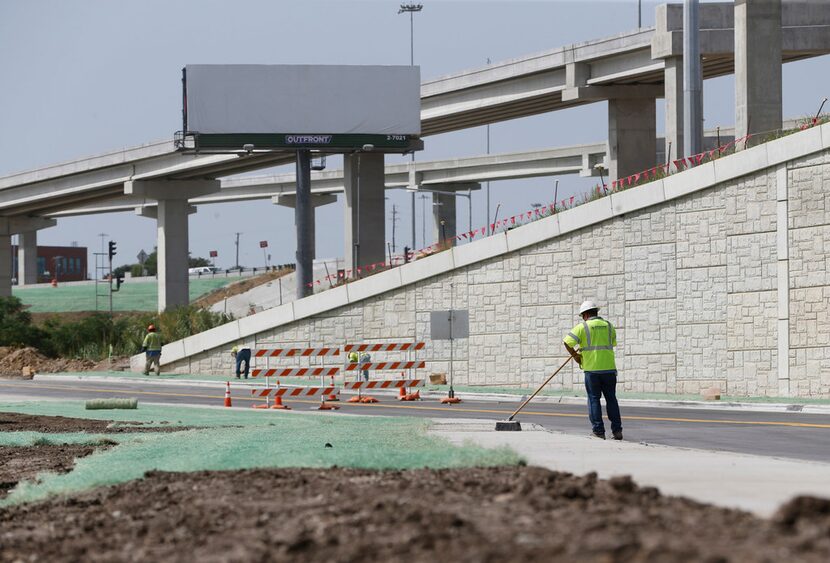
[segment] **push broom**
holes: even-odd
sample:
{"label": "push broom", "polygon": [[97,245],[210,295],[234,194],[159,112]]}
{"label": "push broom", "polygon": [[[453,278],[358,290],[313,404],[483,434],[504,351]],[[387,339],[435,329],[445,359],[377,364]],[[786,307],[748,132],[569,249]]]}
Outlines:
{"label": "push broom", "polygon": [[525,400],[508,419],[501,421],[497,421],[495,429],[497,431],[521,431],[521,427],[520,422],[512,419],[553,379],[571,360],[573,358],[569,356],[562,365],[539,386],[530,397]]}

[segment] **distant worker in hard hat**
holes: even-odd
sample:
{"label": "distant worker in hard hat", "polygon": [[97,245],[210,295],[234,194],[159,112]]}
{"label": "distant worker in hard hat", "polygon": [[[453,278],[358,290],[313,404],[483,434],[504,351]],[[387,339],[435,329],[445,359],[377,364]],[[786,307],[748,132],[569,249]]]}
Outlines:
{"label": "distant worker in hard hat", "polygon": [[605,432],[600,401],[601,396],[605,397],[607,415],[611,423],[611,429],[614,440],[623,440],[621,416],[615,392],[617,379],[617,373],[613,348],[616,344],[616,331],[612,323],[598,316],[599,308],[594,302],[589,300],[580,305],[579,313],[583,321],[576,325],[563,339],[565,347],[584,372],[585,385],[588,398],[589,416],[594,436],[605,439]]}
{"label": "distant worker in hard hat", "polygon": [[371,356],[368,352],[364,352],[360,357],[360,366],[362,371],[362,375],[365,382],[369,382],[369,371],[367,367],[371,361]]}
{"label": "distant worker in hard hat", "polygon": [[[235,368],[236,378],[239,379],[244,372],[244,378],[248,380],[251,356],[251,352],[250,348],[243,346],[234,346],[231,350],[231,354],[235,361]],[[244,370],[241,368],[244,363]]]}
{"label": "distant worker in hard hat", "polygon": [[[353,350],[354,351],[349,352],[347,357],[348,361],[348,363],[353,364],[358,364],[359,362],[359,354],[358,352]],[[359,371],[356,375],[356,380],[358,380],[360,376]]]}
{"label": "distant worker in hard hat", "polygon": [[143,374],[147,376],[155,365],[156,376],[160,375],[160,359],[162,348],[162,342],[160,334],[156,330],[154,325],[150,324],[147,329],[147,333],[143,341],[141,351],[145,353],[146,358],[145,367]]}

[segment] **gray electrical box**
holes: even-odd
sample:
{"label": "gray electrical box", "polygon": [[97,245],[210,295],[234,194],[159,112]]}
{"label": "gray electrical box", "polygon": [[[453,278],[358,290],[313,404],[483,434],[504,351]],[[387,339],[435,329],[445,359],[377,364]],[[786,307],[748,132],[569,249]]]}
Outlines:
{"label": "gray electrical box", "polygon": [[469,310],[446,310],[444,311],[432,311],[430,314],[430,323],[431,339],[436,340],[445,340],[465,338],[469,337]]}

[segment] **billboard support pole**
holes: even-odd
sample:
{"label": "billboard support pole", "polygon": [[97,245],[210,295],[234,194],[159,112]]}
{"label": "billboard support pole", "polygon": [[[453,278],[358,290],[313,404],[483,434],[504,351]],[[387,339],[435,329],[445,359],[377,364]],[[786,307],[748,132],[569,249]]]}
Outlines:
{"label": "billboard support pole", "polygon": [[313,293],[313,288],[308,286],[312,281],[312,262],[313,250],[311,246],[313,238],[311,235],[313,210],[310,199],[311,195],[311,151],[306,149],[301,149],[296,152],[296,190],[295,219],[297,246],[296,259],[297,298],[300,299]]}

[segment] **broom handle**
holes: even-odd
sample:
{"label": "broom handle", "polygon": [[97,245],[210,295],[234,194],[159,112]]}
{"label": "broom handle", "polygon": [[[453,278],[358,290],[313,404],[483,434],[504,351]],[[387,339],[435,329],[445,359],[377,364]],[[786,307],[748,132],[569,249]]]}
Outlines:
{"label": "broom handle", "polygon": [[507,420],[510,421],[543,389],[571,360],[572,358],[570,355],[561,366],[544,382],[543,382],[529,398],[525,400]]}

